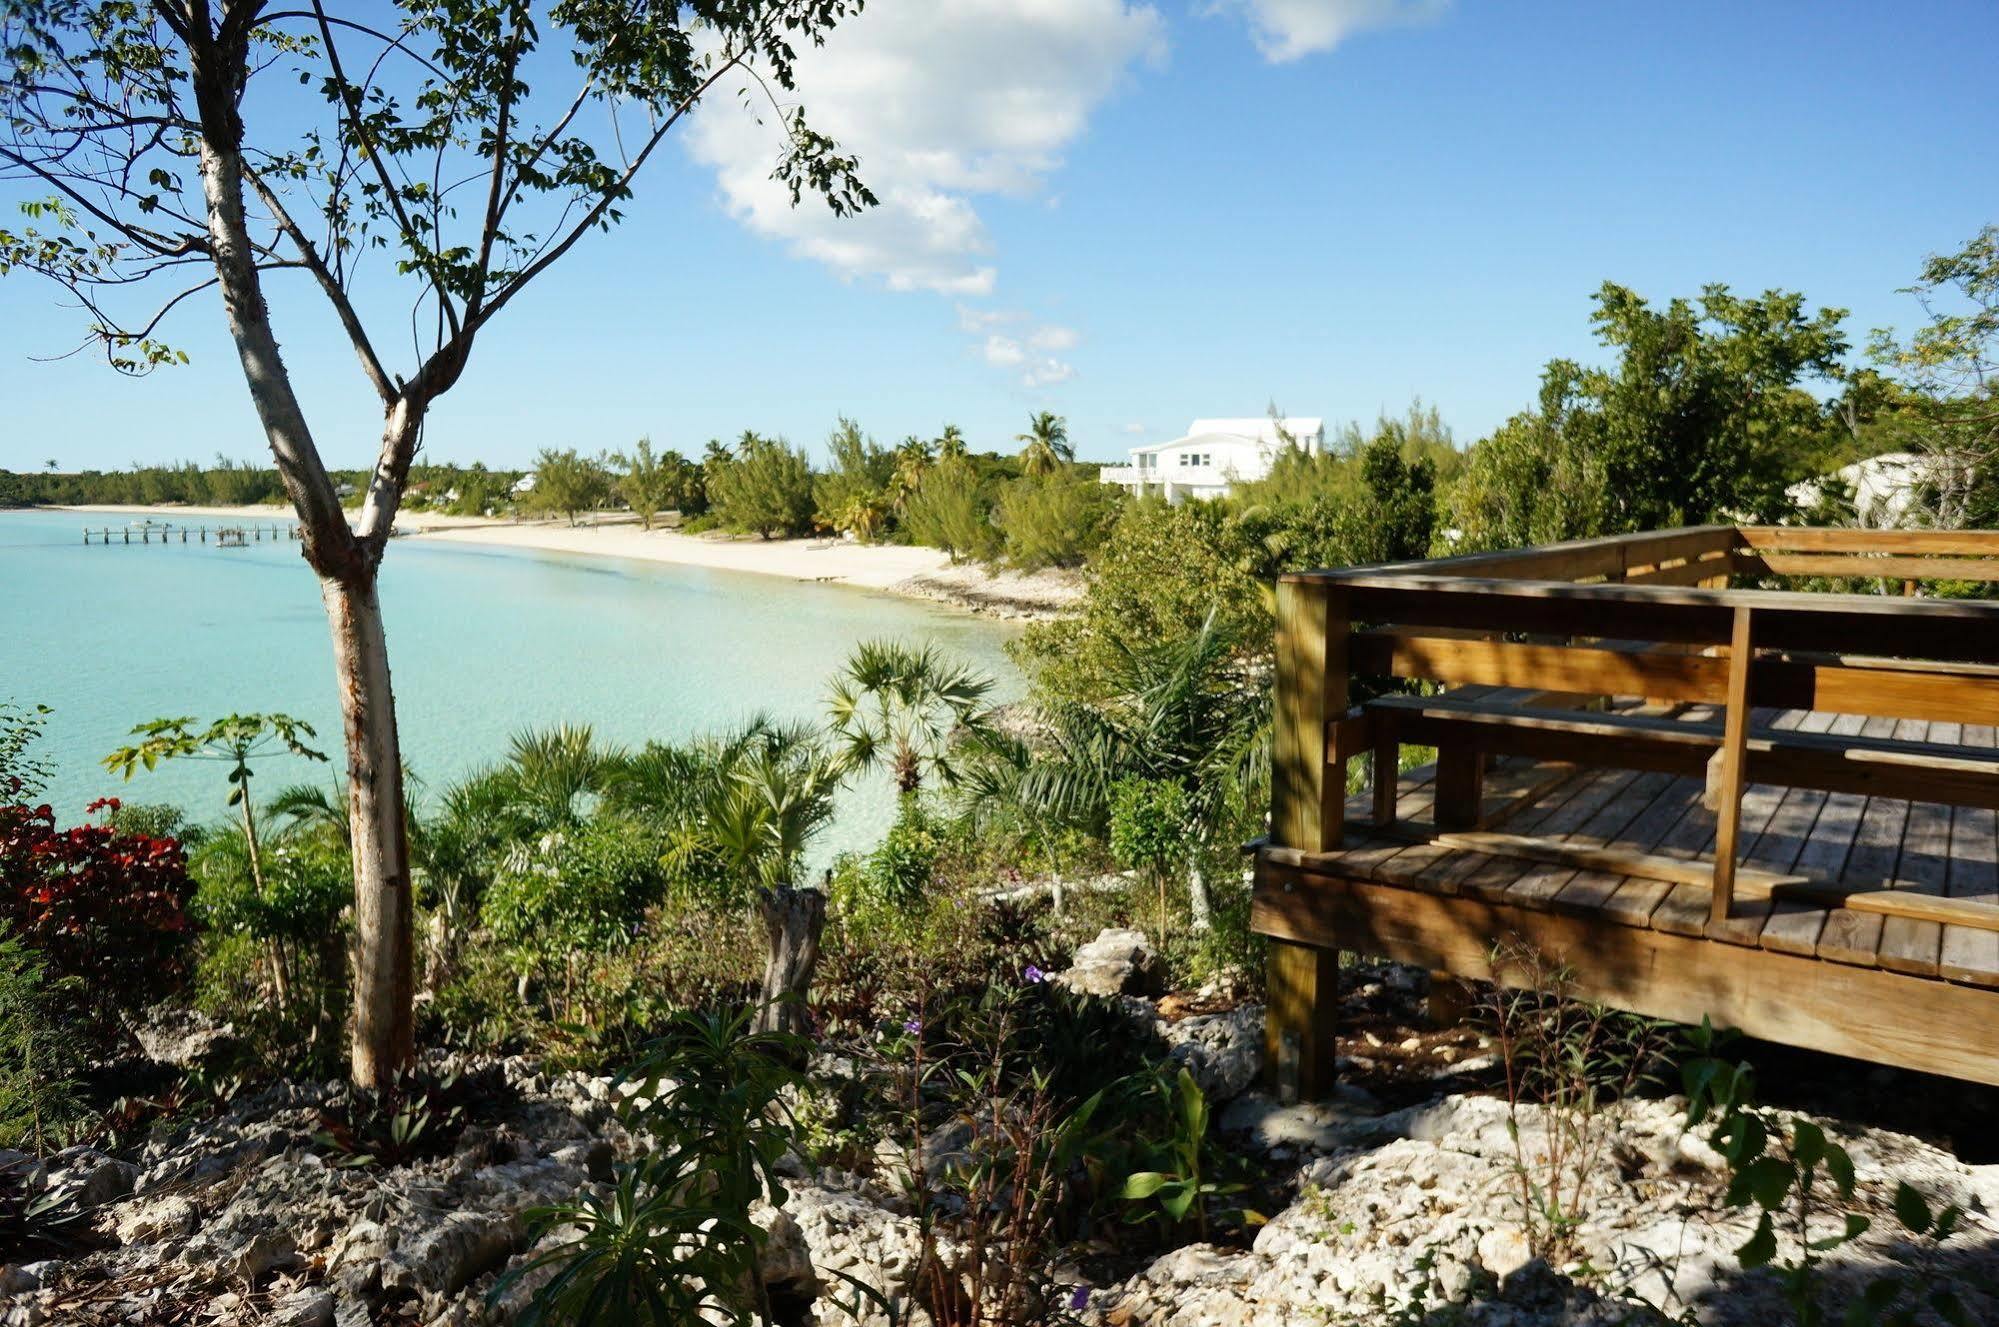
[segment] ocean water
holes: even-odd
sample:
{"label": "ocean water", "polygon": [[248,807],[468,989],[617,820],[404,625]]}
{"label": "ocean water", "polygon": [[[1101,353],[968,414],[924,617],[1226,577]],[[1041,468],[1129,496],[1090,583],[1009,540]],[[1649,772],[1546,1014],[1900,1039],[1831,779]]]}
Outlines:
{"label": "ocean water", "polygon": [[[857,641],[878,636],[930,641],[992,674],[1000,700],[1018,695],[1024,684],[1003,651],[1017,627],[886,594],[757,575],[630,561],[440,544],[397,539],[385,557],[381,587],[405,762],[431,792],[501,756],[514,732],[564,722],[588,724],[607,741],[681,740],[764,712],[787,719],[819,719],[828,679]],[[289,540],[228,549],[194,543],[83,545],[82,526],[121,528],[128,516],[0,511],[0,699],[53,708],[38,754],[57,766],[47,797],[71,820],[99,795],[177,804],[204,821],[227,815],[222,765],[177,761],[123,783],[99,763],[140,722],[162,716],[281,710],[315,724],[328,764],[281,756],[259,764],[253,786],[261,797],[294,780],[334,781],[341,737],[328,634],[316,581]],[[873,843],[893,813],[885,776],[849,790],[813,858]]]}

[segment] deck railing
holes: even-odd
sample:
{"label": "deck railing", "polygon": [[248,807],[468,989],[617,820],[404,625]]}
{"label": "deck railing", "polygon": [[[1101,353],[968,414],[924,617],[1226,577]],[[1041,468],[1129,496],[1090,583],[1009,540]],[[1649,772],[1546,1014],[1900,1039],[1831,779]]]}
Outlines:
{"label": "deck railing", "polygon": [[[1717,826],[1711,872],[1713,918],[1727,918],[1735,896],[1743,788],[1756,783],[1986,807],[1999,806],[1999,754],[1992,747],[1908,739],[1915,721],[1999,726],[1999,602],[1910,597],[1924,580],[1999,582],[1999,532],[1881,531],[1812,528],[1709,526],[1411,563],[1286,575],[1279,584],[1272,843],[1308,853],[1337,849],[1345,826],[1347,761],[1371,753],[1379,770],[1393,771],[1402,743],[1436,746],[1435,817],[1439,831],[1475,828],[1488,759],[1497,755],[1705,776]],[[1738,577],[1884,578],[1905,596],[1727,588]],[[1845,717],[1828,733],[1774,731],[1752,721],[1763,708],[1831,712]],[[1393,679],[1442,685],[1441,695],[1389,689],[1354,707],[1354,682]],[[1395,818],[1394,779],[1376,779],[1375,825]],[[1659,711],[1677,704],[1713,707],[1704,720]],[[1652,703],[1647,709],[1603,709],[1604,697]]]}

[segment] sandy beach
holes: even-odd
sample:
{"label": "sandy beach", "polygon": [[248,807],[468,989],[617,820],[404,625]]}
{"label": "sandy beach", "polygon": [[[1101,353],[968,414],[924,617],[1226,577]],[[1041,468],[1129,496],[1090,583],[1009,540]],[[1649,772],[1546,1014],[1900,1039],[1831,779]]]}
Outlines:
{"label": "sandy beach", "polygon": [[[864,545],[831,538],[764,540],[715,534],[690,535],[663,529],[645,530],[628,514],[604,513],[573,526],[562,520],[515,520],[404,511],[397,516],[397,531],[423,541],[522,549],[582,556],[613,557],[744,572],[894,592],[1004,617],[1041,617],[1062,613],[1080,591],[1076,577],[1062,573],[990,573],[976,566],[956,566],[938,549],[901,545]],[[289,507],[259,505],[238,507],[91,505],[63,508],[71,512],[144,516],[167,522],[178,516],[288,523],[297,519]]]}

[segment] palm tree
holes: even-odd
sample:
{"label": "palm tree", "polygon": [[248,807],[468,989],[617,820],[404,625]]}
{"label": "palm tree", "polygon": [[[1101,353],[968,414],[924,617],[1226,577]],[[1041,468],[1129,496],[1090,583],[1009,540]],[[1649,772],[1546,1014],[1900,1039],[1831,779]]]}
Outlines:
{"label": "palm tree", "polygon": [[[1113,664],[1111,692],[1094,704],[1061,704],[1044,714],[1045,727],[1017,781],[1016,802],[1059,821],[1099,827],[1106,822],[1113,788],[1126,777],[1168,781],[1184,789],[1191,863],[1190,894],[1196,928],[1204,927],[1209,906],[1200,859],[1254,811],[1269,776],[1271,709],[1268,683],[1244,668],[1239,651],[1210,615],[1199,630],[1184,639],[1145,649],[1123,648]],[[979,778],[1003,789],[1005,782],[983,774]]]}
{"label": "palm tree", "polygon": [[746,890],[781,888],[793,884],[800,858],[812,838],[831,819],[834,796],[844,772],[843,763],[811,741],[787,747],[755,747],[711,793],[704,817],[707,839]]}
{"label": "palm tree", "polygon": [[522,835],[570,827],[589,813],[584,798],[601,792],[625,756],[617,749],[597,746],[591,727],[563,724],[551,729],[520,731],[511,740],[508,762],[499,769],[500,791],[509,817],[517,822]]}
{"label": "palm tree", "polygon": [[1043,411],[1031,416],[1029,431],[1015,436],[1024,445],[1018,456],[1023,470],[1027,476],[1039,476],[1051,473],[1074,459],[1074,449],[1069,442],[1064,418],[1048,411]]}
{"label": "palm tree", "polygon": [[995,730],[984,735],[969,748],[958,790],[958,803],[969,825],[982,836],[1003,825],[1019,826],[1042,854],[1049,875],[1052,906],[1058,916],[1066,911],[1066,889],[1055,849],[1055,832],[1076,823],[1060,809],[1043,800],[1051,765],[1060,763],[1060,758],[1013,735]]}
{"label": "palm tree", "polygon": [[912,435],[906,438],[897,448],[894,455],[894,471],[891,485],[895,495],[893,505],[898,511],[919,486],[924,475],[933,463],[933,452],[930,444]]}
{"label": "palm tree", "polygon": [[966,664],[949,660],[933,645],[911,646],[894,640],[861,641],[834,680],[829,705],[832,734],[850,767],[864,771],[886,764],[901,795],[914,795],[928,776],[950,785],[958,780],[953,747],[960,738],[979,736],[990,730],[990,715],[985,703],[993,681]]}
{"label": "palm tree", "polygon": [[[887,528],[891,505],[877,492],[853,494],[836,515],[836,527],[844,533],[851,533],[856,540],[862,543],[871,543],[880,538]],[[900,506],[900,498],[894,505]]]}
{"label": "palm tree", "polygon": [[966,440],[960,427],[953,423],[946,423],[936,443],[936,454],[939,461],[961,459],[969,453]]}

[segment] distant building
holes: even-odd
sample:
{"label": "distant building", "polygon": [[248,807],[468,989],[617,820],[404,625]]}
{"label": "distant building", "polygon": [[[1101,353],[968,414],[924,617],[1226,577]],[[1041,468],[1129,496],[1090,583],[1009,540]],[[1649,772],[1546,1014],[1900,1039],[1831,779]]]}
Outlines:
{"label": "distant building", "polygon": [[1311,455],[1324,449],[1324,422],[1318,418],[1223,418],[1193,420],[1186,435],[1171,441],[1130,448],[1131,465],[1103,467],[1102,482],[1122,485],[1137,495],[1155,494],[1174,504],[1188,498],[1215,498],[1227,496],[1235,483],[1264,479],[1285,444],[1285,437]]}
{"label": "distant building", "polygon": [[1787,491],[1788,498],[1807,511],[1829,501],[1841,507],[1850,499],[1853,519],[1860,527],[1887,528],[1937,527],[1954,528],[1962,522],[1964,509],[1976,471],[1967,454],[1946,452],[1881,454],[1847,465],[1831,475],[1794,484]]}

